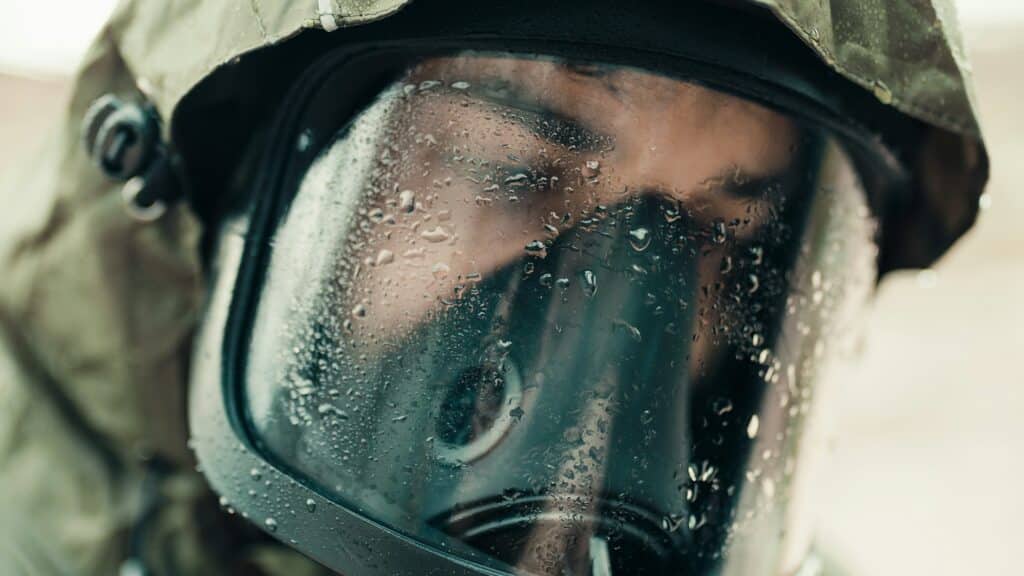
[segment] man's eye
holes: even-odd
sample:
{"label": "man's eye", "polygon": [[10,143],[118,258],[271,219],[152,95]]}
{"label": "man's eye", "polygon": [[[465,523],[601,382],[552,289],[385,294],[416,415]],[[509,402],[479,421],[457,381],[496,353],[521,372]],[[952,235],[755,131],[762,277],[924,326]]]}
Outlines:
{"label": "man's eye", "polygon": [[579,122],[568,119],[553,113],[544,113],[535,123],[532,129],[539,136],[550,142],[571,151],[584,152],[599,152],[611,148],[612,141],[610,137],[599,135],[583,127]]}
{"label": "man's eye", "polygon": [[501,116],[508,122],[514,122],[534,136],[556,147],[573,152],[598,152],[609,149],[612,143],[612,138],[591,131],[575,120],[538,105],[529,106],[522,104],[513,110],[505,110]]}

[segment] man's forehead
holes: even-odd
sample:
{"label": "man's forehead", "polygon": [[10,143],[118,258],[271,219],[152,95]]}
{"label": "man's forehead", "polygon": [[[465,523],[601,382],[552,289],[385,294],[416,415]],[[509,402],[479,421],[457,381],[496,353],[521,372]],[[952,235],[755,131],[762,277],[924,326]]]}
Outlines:
{"label": "man's forehead", "polygon": [[624,104],[684,103],[693,110],[710,115],[726,112],[737,117],[747,117],[751,119],[780,121],[786,118],[781,114],[744,98],[709,88],[697,83],[668,76],[639,68],[594,62],[584,63],[541,56],[510,54],[501,55],[467,53],[463,55],[432,57],[420,62],[411,73],[413,78],[498,84],[522,89],[531,96],[555,98],[561,93],[589,100],[614,101]]}
{"label": "man's forehead", "polygon": [[468,54],[427,59],[411,71],[411,81],[437,80],[446,84],[469,87],[468,95],[481,100],[494,100],[510,108],[524,108],[571,121],[596,137],[594,141],[613,141],[619,167],[638,171],[633,177],[654,177],[657,181],[646,185],[692,184],[695,176],[709,177],[734,168],[752,178],[763,178],[782,172],[790,166],[800,133],[791,118],[751,101],[690,82],[636,68],[594,63],[568,62],[547,57],[512,55]]}

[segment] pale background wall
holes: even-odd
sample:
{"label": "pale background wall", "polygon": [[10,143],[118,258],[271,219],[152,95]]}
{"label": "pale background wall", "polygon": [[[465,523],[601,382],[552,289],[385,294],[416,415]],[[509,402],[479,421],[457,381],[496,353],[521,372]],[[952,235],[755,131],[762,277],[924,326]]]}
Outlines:
{"label": "pale background wall", "polygon": [[[894,276],[883,283],[870,319],[863,360],[855,379],[840,392],[841,407],[830,477],[832,496],[821,505],[823,541],[864,575],[1024,575],[1024,491],[1024,379],[1024,194],[1019,169],[1024,156],[1024,17],[1000,19],[992,6],[967,21],[967,39],[973,61],[982,118],[991,151],[993,172],[979,225],[930,272]],[[1024,14],[1024,2],[1016,2],[1006,14]],[[993,0],[963,0],[968,10]]]}
{"label": "pale background wall", "polygon": [[[821,542],[838,553],[859,574],[870,576],[1024,574],[1017,547],[1024,542],[1024,459],[1024,265],[1024,194],[1016,164],[1024,159],[1024,4],[1018,0],[960,0],[959,4],[973,63],[995,170],[980,225],[933,270],[923,274],[900,274],[884,282],[869,320],[864,355],[852,380],[840,390],[832,458],[818,511]],[[66,75],[111,8],[113,0],[0,0],[0,173],[36,147],[66,96]]]}

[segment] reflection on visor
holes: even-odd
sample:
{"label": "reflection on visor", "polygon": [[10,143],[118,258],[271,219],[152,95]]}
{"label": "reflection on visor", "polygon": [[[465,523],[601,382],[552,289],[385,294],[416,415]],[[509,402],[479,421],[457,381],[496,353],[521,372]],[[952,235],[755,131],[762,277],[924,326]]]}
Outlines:
{"label": "reflection on visor", "polygon": [[730,574],[730,550],[763,568],[780,564],[778,540],[802,414],[811,398],[808,383],[823,336],[850,295],[871,279],[870,224],[846,160],[829,138],[765,108],[697,86],[627,68],[577,65],[517,57],[466,56],[425,61],[354,120],[311,168],[278,231],[253,334],[245,391],[254,434],[274,458],[344,504],[421,541],[493,566],[525,574]]}

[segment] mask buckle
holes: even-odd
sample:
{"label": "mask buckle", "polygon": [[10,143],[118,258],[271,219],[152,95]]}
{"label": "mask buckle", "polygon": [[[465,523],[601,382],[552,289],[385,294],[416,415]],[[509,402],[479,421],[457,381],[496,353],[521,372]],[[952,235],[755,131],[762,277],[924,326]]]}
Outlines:
{"label": "mask buckle", "polygon": [[94,101],[83,118],[82,138],[86,152],[95,165],[111,180],[126,182],[121,190],[126,212],[137,221],[150,222],[157,220],[166,212],[168,207],[181,197],[181,186],[174,167],[177,163],[177,158],[160,138],[160,121],[154,107],[148,103],[127,102],[112,94],[107,94]]}

